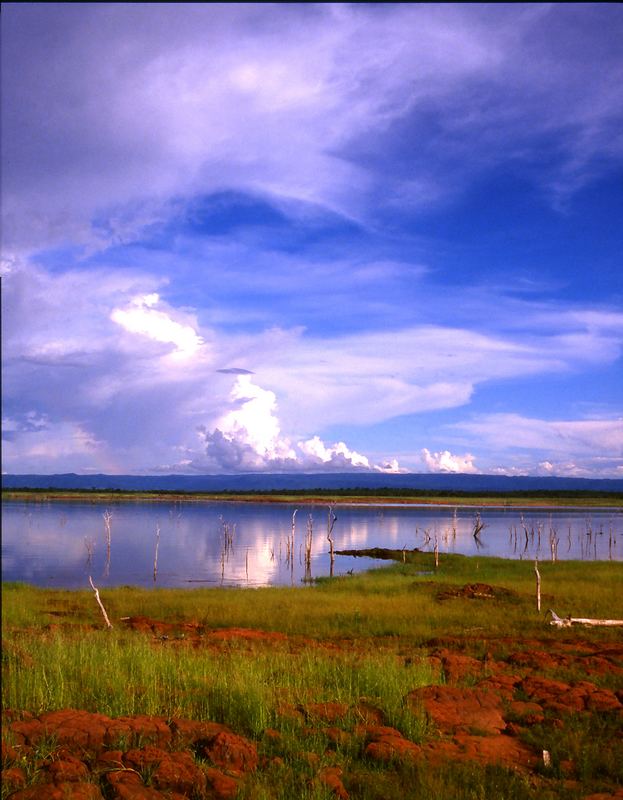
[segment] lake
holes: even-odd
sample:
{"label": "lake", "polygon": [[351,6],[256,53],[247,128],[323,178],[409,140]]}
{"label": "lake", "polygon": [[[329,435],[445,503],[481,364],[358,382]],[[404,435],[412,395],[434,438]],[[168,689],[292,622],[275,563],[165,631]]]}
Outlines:
{"label": "lake", "polygon": [[[109,506],[85,502],[9,502],[2,503],[2,580],[23,581],[44,587],[87,588],[89,575],[98,586],[133,585],[170,587],[295,585],[331,573],[327,536],[328,507],[323,505],[254,503],[158,502],[120,502]],[[336,550],[378,547],[434,550],[436,544],[441,559],[444,553],[476,554],[529,559],[623,560],[623,513],[620,509],[537,508],[408,506],[388,505],[336,506],[333,533]],[[334,575],[377,567],[383,562],[366,558],[335,556]],[[478,512],[483,529],[476,538],[474,532]],[[306,537],[311,534],[309,554],[306,558]],[[292,522],[295,509],[294,547],[292,543]]]}

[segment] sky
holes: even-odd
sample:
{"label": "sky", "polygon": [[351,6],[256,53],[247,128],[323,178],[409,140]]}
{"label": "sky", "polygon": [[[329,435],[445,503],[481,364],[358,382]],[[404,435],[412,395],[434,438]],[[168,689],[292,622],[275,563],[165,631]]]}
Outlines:
{"label": "sky", "polygon": [[9,473],[216,473],[347,470],[553,475],[601,478],[623,477],[623,7],[619,4],[125,4],[4,3],[2,9],[2,470]]}

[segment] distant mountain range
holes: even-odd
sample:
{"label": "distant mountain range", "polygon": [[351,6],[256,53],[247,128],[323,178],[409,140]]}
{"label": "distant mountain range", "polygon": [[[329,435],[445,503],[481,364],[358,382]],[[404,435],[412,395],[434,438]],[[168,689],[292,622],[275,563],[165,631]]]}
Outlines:
{"label": "distant mountain range", "polygon": [[229,492],[293,490],[386,489],[449,492],[530,492],[583,491],[613,493],[623,492],[623,479],[593,479],[561,477],[515,476],[428,473],[386,474],[364,472],[350,473],[278,474],[261,473],[229,475],[156,475],[148,476],[95,474],[91,475],[65,474],[43,475],[38,474],[22,475],[10,474],[2,476],[2,488],[59,489],[149,491],[211,492]]}

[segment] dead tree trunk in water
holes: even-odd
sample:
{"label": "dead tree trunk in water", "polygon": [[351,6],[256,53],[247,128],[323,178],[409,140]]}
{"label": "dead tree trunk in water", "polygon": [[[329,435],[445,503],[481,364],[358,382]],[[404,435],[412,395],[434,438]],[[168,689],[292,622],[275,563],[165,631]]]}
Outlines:
{"label": "dead tree trunk in water", "polygon": [[334,562],[335,558],[334,553],[334,542],[332,533],[335,522],[337,519],[333,512],[333,506],[329,505],[328,509],[327,532],[327,537],[330,547],[330,577],[333,577],[334,571]]}

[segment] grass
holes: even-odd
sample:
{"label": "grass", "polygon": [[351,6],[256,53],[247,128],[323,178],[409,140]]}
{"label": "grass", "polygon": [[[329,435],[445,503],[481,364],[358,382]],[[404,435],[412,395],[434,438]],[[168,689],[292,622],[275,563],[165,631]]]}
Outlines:
{"label": "grass", "polygon": [[[535,613],[535,577],[532,563],[485,557],[440,556],[440,567],[435,572],[433,554],[407,551],[407,562],[363,574],[318,580],[314,586],[298,590],[285,587],[249,589],[152,589],[121,587],[100,592],[112,622],[123,616],[140,615],[171,621],[195,620],[214,628],[240,626],[316,638],[400,636],[418,644],[437,634],[460,635],[468,628],[482,629],[496,635],[500,633],[560,636],[543,625],[543,616]],[[551,606],[560,616],[623,617],[623,602],[618,581],[623,574],[623,565],[617,562],[590,562],[561,561],[540,563],[544,612]],[[48,590],[20,584],[3,584],[2,627],[46,627],[50,622],[97,623],[101,617],[91,591]],[[468,604],[450,599],[440,603],[435,598],[444,587],[479,582],[505,587],[513,592],[508,599],[490,602]]]}
{"label": "grass", "polygon": [[[580,714],[560,729],[548,717],[524,736],[535,752],[550,751],[553,767],[549,772],[529,777],[504,768],[471,764],[377,764],[364,756],[365,743],[357,731],[364,707],[377,709],[384,721],[414,743],[428,741],[433,734],[422,711],[409,707],[405,697],[415,688],[444,681],[436,666],[426,658],[437,642],[455,638],[476,659],[490,653],[499,658],[537,638],[541,650],[564,639],[569,653],[585,642],[620,643],[620,629],[555,630],[535,608],[535,579],[532,563],[499,559],[442,555],[436,571],[432,554],[407,552],[405,560],[369,573],[319,580],[309,588],[207,589],[184,590],[123,587],[100,592],[114,628],[107,632],[92,592],[39,589],[25,584],[2,585],[2,707],[39,713],[69,707],[118,716],[143,714],[221,722],[255,741],[265,766],[242,784],[239,798],[333,798],[317,777],[323,765],[342,767],[345,787],[353,799],[434,798],[524,800],[573,798],[623,784],[616,718],[607,714]],[[623,618],[622,565],[615,562],[563,562],[540,564],[544,611],[552,606],[559,615]],[[128,629],[120,619],[125,616],[143,616],[172,623],[198,622],[203,633],[193,642],[183,639],[181,626],[166,640]],[[322,702],[343,704],[348,710],[335,724],[350,736],[335,744],[307,707]],[[459,594],[441,600],[445,589],[481,582],[506,589],[495,600],[469,600]],[[211,640],[209,631],[232,627],[277,632],[285,638]],[[559,669],[558,678],[583,680],[581,672]],[[618,677],[604,674],[601,679],[604,687],[617,688]],[[574,786],[565,778],[565,762],[574,762]],[[37,781],[35,766],[29,762],[27,780]],[[278,740],[265,736],[268,729],[278,731]]]}
{"label": "grass", "polygon": [[122,501],[211,502],[300,503],[340,504],[383,503],[447,505],[462,506],[468,505],[479,506],[493,505],[510,506],[560,506],[623,507],[623,493],[600,491],[526,491],[481,493],[469,491],[449,493],[437,490],[388,489],[296,490],[209,492],[182,492],[167,490],[142,491],[79,489],[72,490],[16,488],[2,490],[2,500],[19,500],[27,502],[71,501],[75,500],[109,504]]}

